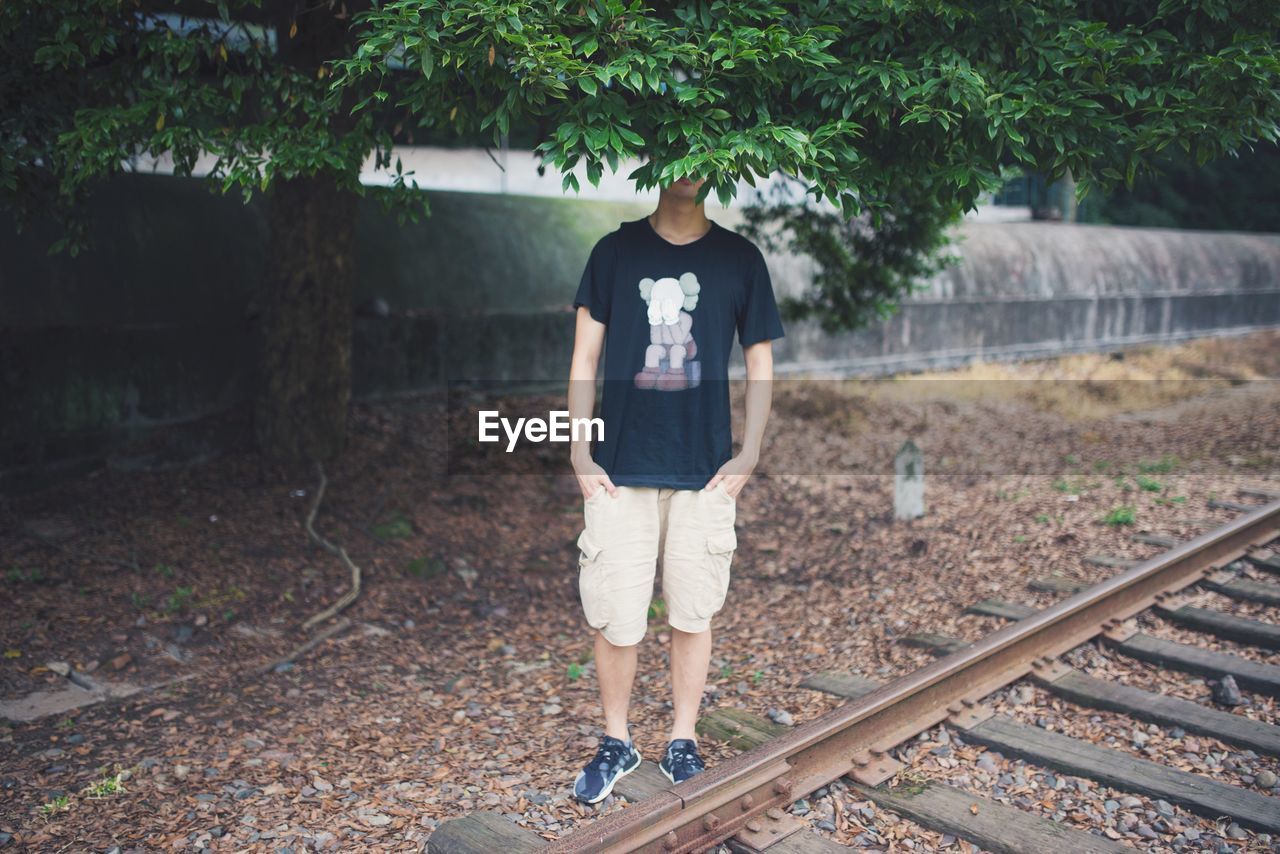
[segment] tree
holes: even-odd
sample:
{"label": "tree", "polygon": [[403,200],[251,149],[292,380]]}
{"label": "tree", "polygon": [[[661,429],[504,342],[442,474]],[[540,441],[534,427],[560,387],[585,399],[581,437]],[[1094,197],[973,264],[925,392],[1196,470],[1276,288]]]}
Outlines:
{"label": "tree", "polygon": [[[387,167],[393,143],[437,139],[529,141],[541,165],[564,171],[563,187],[580,189],[573,169],[581,163],[591,184],[626,158],[649,155],[630,175],[643,190],[685,175],[708,177],[702,192],[729,202],[736,181],[779,172],[802,179],[811,202],[833,202],[844,220],[807,309],[845,325],[865,320],[864,306],[891,304],[910,277],[868,275],[869,263],[842,269],[840,257],[859,250],[851,217],[865,213],[870,227],[883,233],[886,214],[910,246],[932,247],[937,223],[999,186],[1002,165],[1022,163],[1055,179],[1070,169],[1080,194],[1132,179],[1156,153],[1175,143],[1201,163],[1262,138],[1275,141],[1280,102],[1276,81],[1280,7],[1268,0],[1142,0],[913,3],[885,0],[646,2],[639,0],[398,0],[394,2],[229,0],[47,0],[0,4],[0,45],[5,49],[0,184],[20,218],[51,210],[73,219],[76,197],[135,152],[172,153],[178,173],[189,171],[202,151],[217,158],[211,186],[272,191],[273,258],[265,310],[256,424],[264,450],[295,456],[329,457],[341,447],[349,392],[351,214],[360,163],[370,150]],[[399,175],[389,199],[409,217],[426,212],[425,198]]]}
{"label": "tree", "polygon": [[[80,205],[86,193],[137,155],[171,156],[176,174],[191,175],[201,157],[212,159],[207,181],[214,191],[269,191],[270,257],[258,315],[258,366],[253,419],[260,447],[270,456],[286,460],[329,459],[343,448],[349,399],[355,202],[367,189],[359,181],[360,168],[370,152],[387,168],[394,123],[372,112],[351,113],[359,88],[330,89],[330,63],[355,48],[350,23],[356,4],[340,2],[93,0],[42,0],[0,4],[0,45],[7,60],[0,74],[0,188],[20,228],[37,216],[58,216],[67,233],[52,249],[77,252],[91,243]],[[387,204],[410,203],[425,207],[425,195],[384,194]],[[404,189],[404,177],[397,166],[393,181]]]}
{"label": "tree", "polygon": [[[377,79],[378,89],[425,126],[498,134],[522,124],[533,125],[542,165],[567,170],[583,163],[589,181],[644,151],[651,156],[629,175],[644,189],[687,175],[708,177],[701,194],[731,200],[736,181],[779,172],[801,179],[812,202],[828,200],[841,215],[785,199],[747,212],[747,230],[760,240],[814,256],[819,270],[807,294],[786,304],[791,317],[817,316],[827,329],[854,328],[890,311],[915,278],[934,269],[943,230],[987,191],[1000,188],[1002,167],[1021,163],[1054,181],[1071,172],[1079,200],[1095,186],[1129,185],[1159,151],[1175,144],[1202,164],[1262,138],[1274,141],[1280,116],[1276,45],[1280,37],[1280,5],[1269,2],[1076,2],[1045,0],[1027,2],[905,3],[888,0],[657,2],[544,0],[516,3],[417,2],[393,0],[358,17],[363,41],[354,58],[334,64],[342,80]],[[576,175],[565,173],[564,188],[578,188]]]}
{"label": "tree", "polygon": [[1108,196],[1097,212],[1098,221],[1115,224],[1193,229],[1221,229],[1239,231],[1280,232],[1280,201],[1275,188],[1280,185],[1280,146],[1264,145],[1233,158],[1224,158],[1199,167],[1180,151],[1167,149],[1153,165],[1159,172],[1136,180],[1133,189],[1120,188]]}

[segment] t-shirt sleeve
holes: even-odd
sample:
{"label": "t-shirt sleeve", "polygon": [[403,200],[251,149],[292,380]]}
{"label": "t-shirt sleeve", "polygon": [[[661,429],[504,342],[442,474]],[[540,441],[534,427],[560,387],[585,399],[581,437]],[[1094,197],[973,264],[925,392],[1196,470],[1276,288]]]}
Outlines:
{"label": "t-shirt sleeve", "polygon": [[739,341],[743,348],[762,341],[782,338],[785,334],[778,311],[769,271],[762,252],[757,247],[753,247],[752,259],[747,279],[745,293],[737,319]]}
{"label": "t-shirt sleeve", "polygon": [[599,239],[594,246],[583,271],[573,304],[575,310],[580,306],[586,306],[594,319],[602,323],[608,324],[616,253],[612,233]]}

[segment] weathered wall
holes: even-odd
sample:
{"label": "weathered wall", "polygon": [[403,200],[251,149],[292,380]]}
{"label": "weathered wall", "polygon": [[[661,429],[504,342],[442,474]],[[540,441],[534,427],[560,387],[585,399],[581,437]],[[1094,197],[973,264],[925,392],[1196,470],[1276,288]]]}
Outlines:
{"label": "weathered wall", "polygon": [[[252,367],[249,310],[269,250],[260,196],[246,207],[237,195],[218,197],[197,180],[139,176],[120,179],[92,201],[98,248],[75,258],[45,256],[48,234],[0,233],[0,471],[63,460],[94,459],[157,424],[185,423],[234,408],[246,395]],[[874,373],[958,364],[977,356],[1000,359],[1280,326],[1280,236],[1030,223],[964,224],[957,229],[959,264],[938,274],[893,317],[871,329],[826,337],[813,325],[791,324],[776,350],[779,373]],[[391,306],[391,318],[357,316],[353,372],[356,395],[369,397],[440,386],[450,380],[557,381],[566,374],[572,335],[571,299],[591,244],[620,221],[644,215],[650,206],[466,193],[432,192],[432,218],[401,228],[372,198],[363,200],[358,227],[359,277],[356,305],[380,296]],[[800,258],[778,257],[769,260],[778,294],[799,292],[809,269]],[[709,214],[731,228],[738,214],[716,207]]]}

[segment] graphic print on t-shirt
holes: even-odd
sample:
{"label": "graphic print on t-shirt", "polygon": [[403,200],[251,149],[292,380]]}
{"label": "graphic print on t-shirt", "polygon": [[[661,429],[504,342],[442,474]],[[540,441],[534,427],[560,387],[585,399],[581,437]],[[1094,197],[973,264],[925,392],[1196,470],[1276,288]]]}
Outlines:
{"label": "graphic print on t-shirt", "polygon": [[696,360],[697,346],[691,332],[693,321],[690,312],[696,308],[701,287],[694,272],[686,272],[678,278],[666,277],[658,279],[644,278],[639,283],[640,296],[646,305],[650,331],[650,342],[645,351],[643,368],[633,377],[636,388],[675,391],[698,387],[701,377],[701,364]]}

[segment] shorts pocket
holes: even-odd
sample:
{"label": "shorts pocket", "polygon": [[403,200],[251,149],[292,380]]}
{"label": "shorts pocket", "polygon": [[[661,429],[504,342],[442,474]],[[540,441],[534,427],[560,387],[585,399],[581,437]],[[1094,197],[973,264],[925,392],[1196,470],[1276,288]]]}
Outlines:
{"label": "shorts pocket", "polygon": [[736,531],[732,528],[711,533],[707,539],[707,570],[704,574],[704,588],[698,604],[699,618],[709,618],[720,610],[726,597],[730,579],[730,569],[733,556],[737,546]]}
{"label": "shorts pocket", "polygon": [[596,629],[604,628],[608,621],[607,602],[604,591],[602,548],[590,536],[584,529],[577,541],[579,552],[579,592],[584,614],[589,625]]}

